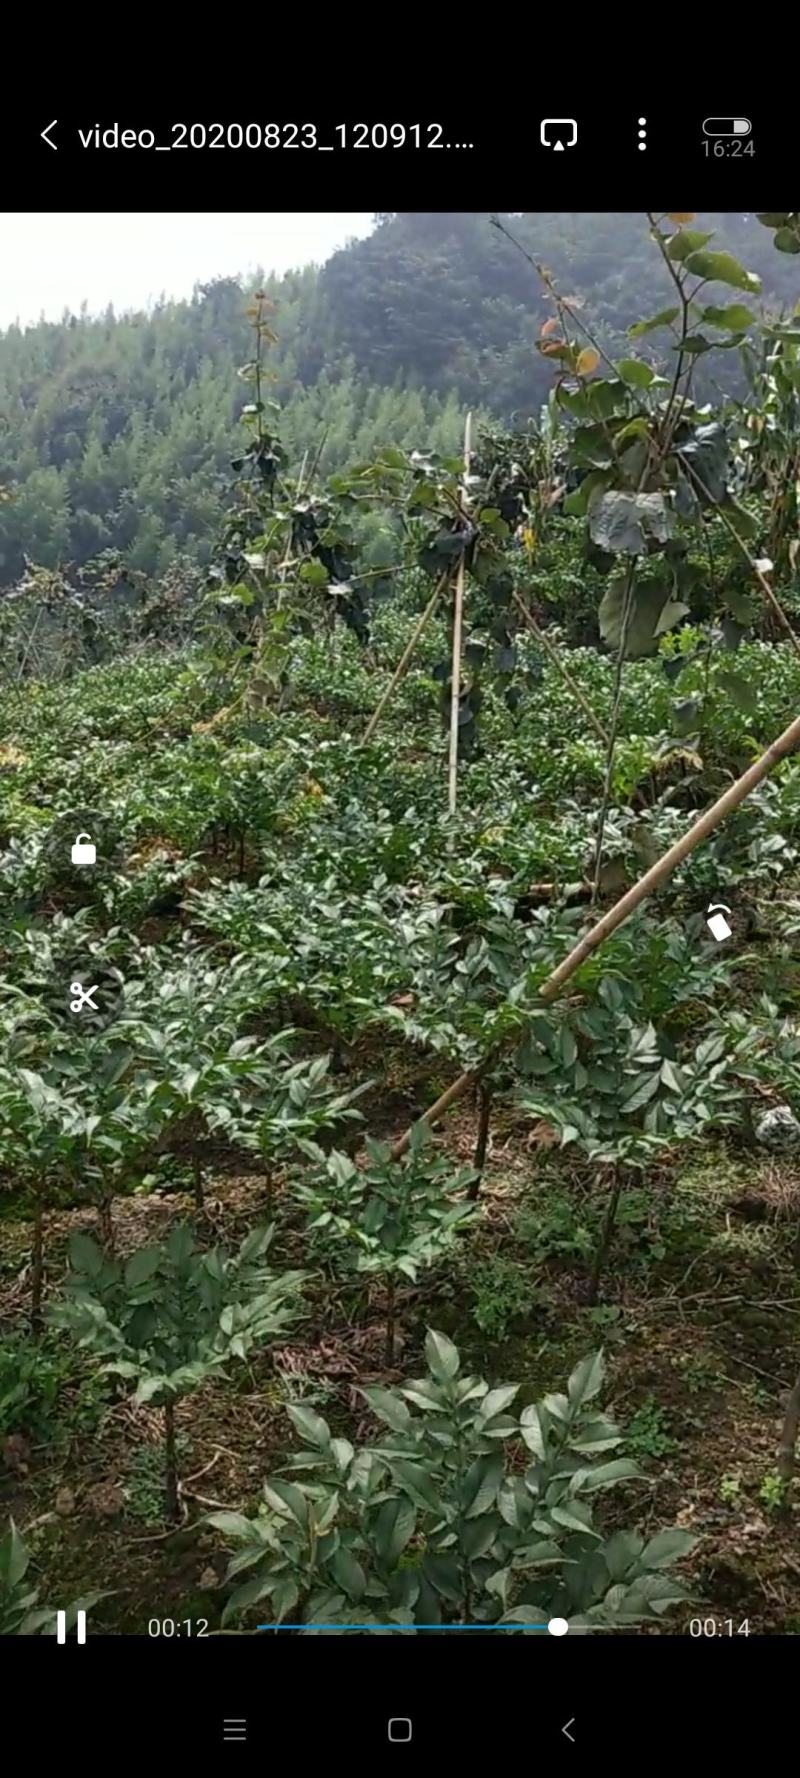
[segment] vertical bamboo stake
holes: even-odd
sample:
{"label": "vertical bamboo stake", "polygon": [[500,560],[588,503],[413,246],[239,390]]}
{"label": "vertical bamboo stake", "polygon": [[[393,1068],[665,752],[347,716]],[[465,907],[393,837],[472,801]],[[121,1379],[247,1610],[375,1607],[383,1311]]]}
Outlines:
{"label": "vertical bamboo stake", "polygon": [[[451,694],[448,807],[451,816],[455,814],[457,801],[458,735],[459,729],[460,687],[464,586],[464,557],[462,552],[458,567],[455,591],[451,683]],[[463,505],[467,503],[467,482],[471,453],[471,413],[467,413],[465,424],[464,445],[464,482]]]}

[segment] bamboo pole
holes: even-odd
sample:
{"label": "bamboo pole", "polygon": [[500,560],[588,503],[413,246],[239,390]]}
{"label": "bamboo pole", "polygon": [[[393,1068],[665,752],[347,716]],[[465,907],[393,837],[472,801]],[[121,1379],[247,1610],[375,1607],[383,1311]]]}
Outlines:
{"label": "bamboo pole", "polygon": [[[456,813],[461,661],[465,570],[463,550],[458,563],[455,592],[451,676],[451,695],[448,788],[448,807],[451,817]],[[467,483],[471,454],[471,412],[466,415],[464,439],[464,482],[463,505],[467,506]]]}
{"label": "bamboo pole", "polygon": [[576,702],[584,712],[594,732],[607,748],[610,743],[609,735],[596,716],[581,690],[562,661],[553,644],[542,629],[518,592],[514,589],[513,598],[528,625],[550,658]]}
{"label": "bamboo pole", "polygon": [[367,725],[362,738],[363,743],[369,741],[394,690],[407,669],[415,648],[432,614],[436,604],[447,582],[447,572],[445,572],[436,583],[431,597],[416,626],[387,688],[383,694]]}
{"label": "bamboo pole", "polygon": [[800,642],[785,612],[765,575],[751,554],[725,509],[714,497],[690,461],[681,458],[681,467],[687,472],[690,479],[706,498],[732,538],[757,581],[773,612],[796,652],[800,655]]}
{"label": "bamboo pole", "polygon": [[[662,885],[671,874],[750,794],[781,760],[800,744],[800,720],[798,716],[740,777],[645,874],[580,940],[540,987],[538,996],[545,1003],[552,1001],[585,960],[625,921],[647,897]],[[462,1073],[424,1115],[428,1125],[438,1122],[444,1114],[493,1064],[505,1046],[501,1044],[490,1051],[477,1068]],[[393,1145],[392,1158],[398,1159],[409,1146],[410,1130]]]}

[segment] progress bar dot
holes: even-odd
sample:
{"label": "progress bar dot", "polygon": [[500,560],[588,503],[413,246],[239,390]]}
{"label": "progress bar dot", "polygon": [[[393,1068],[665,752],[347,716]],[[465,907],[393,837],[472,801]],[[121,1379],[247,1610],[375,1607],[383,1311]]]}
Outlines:
{"label": "progress bar dot", "polygon": [[554,1617],[549,1620],[548,1627],[549,1633],[555,1636],[562,1636],[568,1633],[569,1626],[568,1621],[560,1617]]}

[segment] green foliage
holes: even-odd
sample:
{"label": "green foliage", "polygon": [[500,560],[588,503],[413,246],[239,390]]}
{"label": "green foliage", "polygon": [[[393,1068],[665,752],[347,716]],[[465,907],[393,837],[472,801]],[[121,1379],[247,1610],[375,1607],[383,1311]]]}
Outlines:
{"label": "green foliage", "polygon": [[770,1510],[777,1511],[783,1507],[787,1498],[788,1482],[773,1470],[765,1473],[759,1486],[758,1497],[761,1503]]}
{"label": "green foliage", "polygon": [[198,1251],[189,1228],[177,1223],[162,1244],[138,1248],[125,1263],[107,1258],[88,1234],[76,1234],[70,1240],[70,1266],[62,1297],[49,1311],[50,1322],[76,1336],[78,1344],[105,1361],[102,1369],[136,1386],[134,1400],[163,1408],[166,1510],[170,1517],[178,1517],[179,1503],[174,1403],[220,1372],[231,1358],[245,1359],[251,1351],[272,1339],[301,1311],[297,1295],[306,1275],[298,1272],[273,1273],[266,1260],[272,1229],[253,1229],[233,1255],[216,1247],[207,1252]]}
{"label": "green foliage", "polygon": [[0,1442],[10,1434],[21,1433],[39,1442],[53,1440],[63,1431],[73,1429],[85,1437],[93,1429],[104,1404],[104,1391],[98,1381],[85,1374],[85,1369],[61,1342],[46,1338],[33,1343],[27,1330],[11,1328],[0,1334]]}
{"label": "green foliage", "polygon": [[81,1345],[106,1360],[105,1369],[136,1384],[135,1400],[163,1405],[192,1391],[233,1357],[243,1359],[252,1348],[274,1337],[298,1313],[297,1292],[305,1274],[297,1272],[274,1273],[266,1260],[273,1230],[257,1229],[246,1237],[233,1255],[217,1247],[205,1252],[198,1250],[189,1228],[177,1223],[163,1243],[137,1249],[126,1262],[108,1259],[88,1234],[76,1234],[70,1240],[70,1270],[65,1281],[63,1298],[49,1311],[52,1323],[71,1332]]}
{"label": "green foliage", "polygon": [[327,1252],[333,1265],[355,1273],[385,1279],[388,1291],[387,1325],[387,1357],[391,1362],[394,1352],[395,1291],[398,1283],[417,1283],[421,1271],[442,1258],[453,1245],[456,1235],[473,1220],[477,1208],[463,1196],[477,1176],[471,1168],[454,1169],[445,1155],[431,1152],[433,1139],[430,1128],[425,1122],[414,1125],[409,1148],[398,1162],[391,1158],[391,1146],[366,1139],[367,1164],[361,1167],[337,1150],[326,1156],[309,1144],[302,1146],[319,1167],[315,1177],[296,1186],[296,1196],[308,1213],[308,1233],[322,1252]]}
{"label": "green foliage", "polygon": [[669,1455],[678,1449],[677,1440],[669,1433],[666,1413],[652,1395],[648,1395],[634,1414],[629,1424],[627,1438],[630,1448],[640,1457],[655,1460]]}
{"label": "green foliage", "polygon": [[68,1632],[75,1627],[78,1610],[88,1611],[106,1594],[100,1592],[88,1593],[65,1608],[40,1606],[38,1589],[30,1584],[31,1552],[11,1518],[7,1532],[0,1541],[0,1635],[17,1635],[54,1634],[57,1609],[65,1609],[66,1628]]}
{"label": "green foliage", "polygon": [[513,1260],[498,1252],[485,1259],[469,1259],[468,1274],[473,1297],[472,1316],[480,1331],[489,1338],[502,1341],[515,1319],[532,1315],[537,1298],[529,1275]]}
{"label": "green foliage", "polygon": [[273,1477],[264,1486],[264,1502],[255,1518],[229,1513],[212,1514],[209,1522],[239,1547],[229,1566],[228,1580],[248,1575],[229,1597],[225,1621],[258,1607],[262,1620],[302,1619],[305,1634],[325,1633],[317,1625],[385,1624],[393,1634],[422,1625],[466,1622],[528,1626],[565,1614],[572,1625],[620,1627],[660,1617],[686,1593],[664,1570],[691,1550],[694,1539],[679,1531],[664,1531],[647,1541],[634,1531],[618,1531],[606,1539],[595,1524],[593,1496],[639,1475],[630,1459],[608,1456],[622,1443],[619,1433],[594,1404],[603,1380],[603,1356],[595,1354],[576,1365],[564,1394],[552,1394],[514,1416],[508,1412],[519,1386],[489,1387],[483,1379],[462,1375],[458,1350],[443,1334],[429,1331],[426,1341],[427,1374],[394,1390],[368,1386],[361,1392],[386,1430],[379,1442],[356,1450],[348,1440],[333,1437],[325,1420],[307,1408],[288,1410],[304,1447],[289,1465],[293,1480]]}

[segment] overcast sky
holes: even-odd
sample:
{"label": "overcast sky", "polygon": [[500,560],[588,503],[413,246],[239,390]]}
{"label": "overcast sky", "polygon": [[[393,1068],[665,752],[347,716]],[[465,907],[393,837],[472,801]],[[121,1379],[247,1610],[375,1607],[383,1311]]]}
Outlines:
{"label": "overcast sky", "polygon": [[350,238],[367,234],[373,224],[370,213],[291,213],[250,214],[87,214],[0,214],[0,329],[18,320],[23,325],[44,316],[58,320],[65,307],[76,312],[85,300],[91,313],[103,310],[111,302],[117,311],[140,308],[161,296],[187,297],[196,282],[261,269],[279,272],[311,262],[321,262]]}

